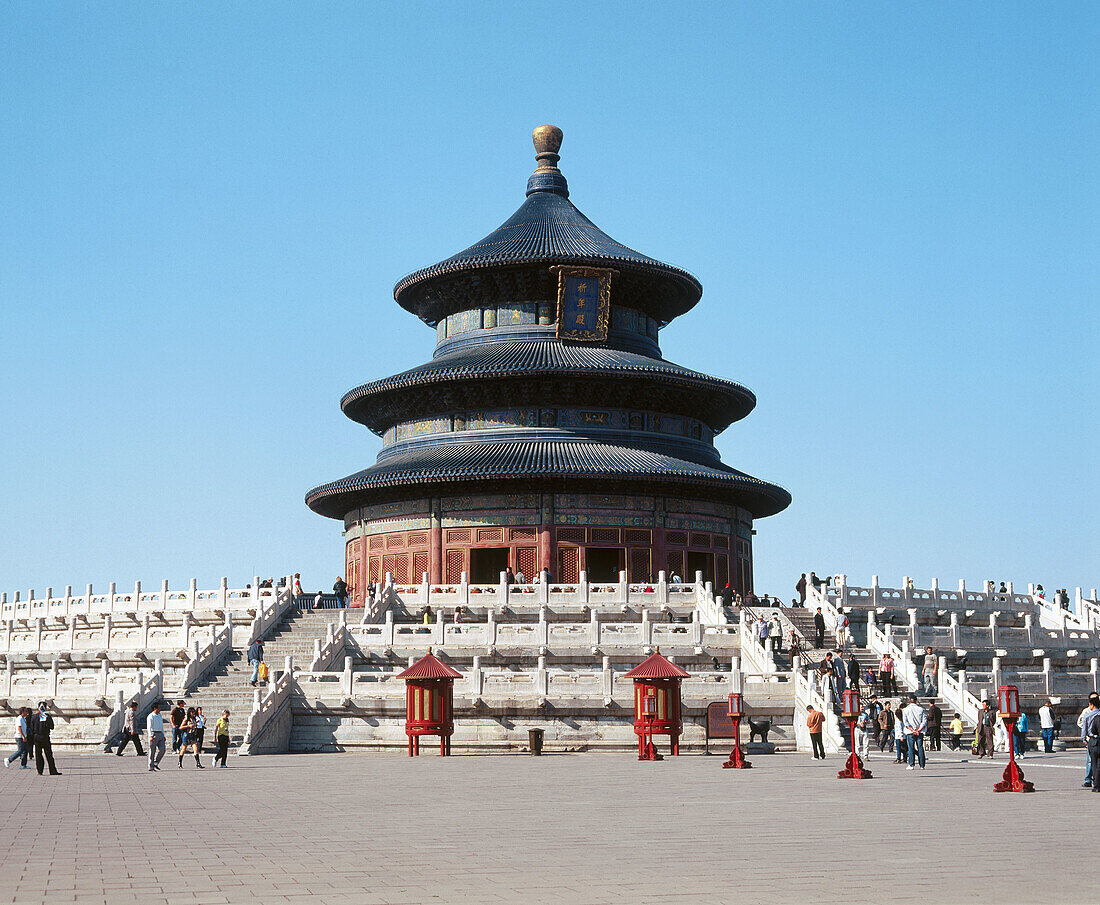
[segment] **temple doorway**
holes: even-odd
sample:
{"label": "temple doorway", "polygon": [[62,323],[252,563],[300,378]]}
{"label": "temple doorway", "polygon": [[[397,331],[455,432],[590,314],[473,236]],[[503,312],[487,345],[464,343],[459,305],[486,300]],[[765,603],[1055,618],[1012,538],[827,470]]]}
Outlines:
{"label": "temple doorway", "polygon": [[702,573],[704,582],[714,582],[714,557],[712,553],[695,552],[689,551],[687,555],[687,574],[682,577],[685,582],[694,582],[697,571]]}
{"label": "temple doorway", "polygon": [[606,548],[586,547],[585,552],[585,568],[589,582],[618,582],[620,571],[625,570],[625,550],[621,548]]}
{"label": "temple doorway", "polygon": [[500,584],[500,573],[506,570],[509,564],[508,560],[509,548],[505,547],[497,548],[475,548],[470,550],[470,584]]}

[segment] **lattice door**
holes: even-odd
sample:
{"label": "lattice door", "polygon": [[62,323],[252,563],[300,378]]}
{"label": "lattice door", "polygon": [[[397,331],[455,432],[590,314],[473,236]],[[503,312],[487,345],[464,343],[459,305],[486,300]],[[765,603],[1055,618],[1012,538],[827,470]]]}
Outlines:
{"label": "lattice door", "polygon": [[381,565],[381,557],[377,556],[371,556],[369,559],[369,579],[378,583],[382,578]]}
{"label": "lattice door", "polygon": [[651,551],[647,548],[631,548],[629,552],[629,581],[634,582],[647,582],[651,580]]}
{"label": "lattice door", "polygon": [[715,566],[716,588],[723,588],[729,580],[727,555],[722,554],[715,555]]}
{"label": "lattice door", "polygon": [[522,572],[528,584],[534,579],[537,568],[537,547],[522,547],[517,549],[517,555],[518,571]]}
{"label": "lattice door", "polygon": [[388,554],[383,557],[383,576],[387,573],[393,575],[395,583],[397,581],[396,574],[396,564],[397,556],[394,554]]}
{"label": "lattice door", "polygon": [[574,583],[578,581],[579,577],[579,570],[578,566],[579,558],[579,548],[573,547],[561,547],[558,552],[559,556],[558,580],[564,583]]}
{"label": "lattice door", "polygon": [[428,571],[428,554],[424,552],[413,554],[412,564],[412,572],[411,581],[418,583],[422,580],[424,573]]}
{"label": "lattice door", "polygon": [[668,551],[668,572],[666,578],[671,581],[672,574],[676,572],[682,579],[684,575],[684,556],[682,552]]}
{"label": "lattice door", "polygon": [[394,570],[394,579],[395,583],[404,584],[409,583],[410,579],[409,574],[410,558],[409,554],[399,554],[395,556]]}
{"label": "lattice door", "polygon": [[461,575],[464,570],[464,551],[457,549],[446,550],[445,583],[450,584],[458,584],[461,579]]}

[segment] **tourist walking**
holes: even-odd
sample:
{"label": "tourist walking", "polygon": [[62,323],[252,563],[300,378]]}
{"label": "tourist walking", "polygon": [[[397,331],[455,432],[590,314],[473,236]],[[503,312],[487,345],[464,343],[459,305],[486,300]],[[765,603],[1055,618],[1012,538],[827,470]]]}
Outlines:
{"label": "tourist walking", "polygon": [[122,757],[127,744],[132,741],[138,757],[145,756],[136,724],[138,704],[136,700],[131,702],[125,712],[123,732],[123,737],[117,748],[116,756]]}
{"label": "tourist walking", "polygon": [[879,747],[880,753],[884,752],[887,747],[893,745],[893,737],[895,717],[890,701],[886,701],[878,717],[879,729]]}
{"label": "tourist walking", "polygon": [[230,711],[224,710],[215,727],[216,753],[213,763],[217,766],[219,759],[221,762],[221,769],[227,767],[227,757],[230,738],[229,724],[230,716]]}
{"label": "tourist walking", "polygon": [[832,661],[832,665],[834,673],[834,697],[839,702],[847,686],[847,668],[839,649],[835,657]]}
{"label": "tourist walking", "polygon": [[775,647],[775,652],[779,654],[783,654],[783,635],[784,637],[782,622],[778,613],[772,615],[769,634],[773,639]]}
{"label": "tourist walking", "polygon": [[1028,718],[1025,712],[1021,709],[1019,716],[1013,728],[1013,737],[1014,751],[1016,755],[1021,758],[1026,757],[1026,745],[1029,728]]}
{"label": "tourist walking", "polygon": [[909,700],[909,704],[904,708],[902,717],[908,748],[908,763],[907,770],[913,770],[918,762],[921,770],[925,770],[926,758],[924,747],[924,735],[927,730],[927,723],[925,710],[919,705],[916,694],[911,694]]}
{"label": "tourist walking", "polygon": [[956,712],[949,726],[949,731],[951,738],[949,745],[950,749],[957,752],[961,747],[961,741],[964,730],[961,714]]}
{"label": "tourist walking", "polygon": [[51,733],[54,728],[54,720],[48,712],[45,701],[39,703],[37,713],[31,718],[31,724],[35,753],[35,763],[38,774],[43,776],[44,768],[44,761],[48,766],[50,775],[61,775],[61,772],[57,770],[52,751]]}
{"label": "tourist walking", "polygon": [[811,705],[807,705],[807,714],[806,723],[809,733],[811,742],[813,759],[825,759],[825,752],[822,738],[823,734],[824,714],[816,709]]}
{"label": "tourist walking", "polygon": [[824,647],[824,638],[826,625],[825,620],[820,607],[818,607],[813,619],[814,626],[816,631],[816,638],[815,649],[821,649]]}
{"label": "tourist walking", "polygon": [[844,613],[838,611],[835,623],[835,631],[838,650],[842,652],[847,649],[849,620]]}
{"label": "tourist walking", "polygon": [[924,685],[923,694],[927,696],[935,696],[937,693],[937,685],[936,681],[937,669],[937,658],[933,651],[932,647],[927,647],[925,655],[923,659],[922,676]]}
{"label": "tourist walking", "polygon": [[895,763],[900,764],[906,759],[907,753],[907,744],[904,720],[904,710],[901,700],[896,705],[893,734],[895,753]]}
{"label": "tourist walking", "polygon": [[1044,753],[1053,753],[1053,743],[1055,727],[1055,718],[1053,708],[1051,701],[1048,698],[1039,709],[1040,731],[1044,746]]}
{"label": "tourist walking", "polygon": [[172,729],[172,744],[171,749],[173,753],[177,753],[183,742],[183,724],[186,716],[185,703],[183,700],[178,700],[175,707],[170,710],[169,718]]}
{"label": "tourist walking", "polygon": [[28,718],[30,714],[30,709],[22,706],[15,721],[15,731],[14,738],[17,749],[5,760],[5,766],[9,768],[16,759],[20,759],[20,769],[29,769],[28,758],[30,751],[30,746],[28,736]]}
{"label": "tourist walking", "polygon": [[897,687],[894,675],[895,663],[891,654],[887,652],[880,658],[879,671],[883,694],[889,696],[897,694]]}
{"label": "tourist walking", "polygon": [[943,713],[934,698],[929,701],[929,707],[927,712],[929,751],[940,751],[942,748],[942,727]]}
{"label": "tourist walking", "polygon": [[250,646],[248,652],[248,662],[252,669],[250,684],[255,687],[260,676],[260,667],[263,662],[264,656],[264,647],[262,639],[255,639]]}
{"label": "tourist walking", "polygon": [[1094,692],[1088,697],[1088,708],[1083,714],[1081,729],[1081,737],[1085,744],[1089,759],[1090,773],[1086,785],[1091,787],[1093,792],[1100,792],[1100,695]]}
{"label": "tourist walking", "polygon": [[796,584],[795,589],[799,597],[798,605],[805,608],[807,585],[807,577],[805,573],[802,573],[800,578]]}
{"label": "tourist walking", "polygon": [[976,731],[976,754],[980,759],[986,756],[994,757],[994,741],[996,716],[990,708],[989,702],[985,699],[979,712],[978,723]]}
{"label": "tourist walking", "polygon": [[182,727],[183,733],[183,742],[179,754],[179,769],[183,769],[183,758],[192,748],[197,768],[204,769],[200,756],[201,751],[197,741],[196,720],[196,711],[193,707],[187,709],[185,720]]}
{"label": "tourist walking", "polygon": [[861,710],[856,723],[856,748],[862,758],[866,759],[868,755],[870,742],[874,729],[877,725],[875,707],[873,703],[868,701]]}
{"label": "tourist walking", "polygon": [[847,670],[848,686],[852,689],[858,691],[859,689],[861,676],[859,663],[856,659],[854,652],[851,652],[847,664]]}
{"label": "tourist walking", "polygon": [[297,597],[303,596],[304,593],[300,579],[300,573],[294,573],[292,584],[292,593]]}
{"label": "tourist walking", "polygon": [[757,637],[761,647],[766,649],[766,643],[769,637],[770,628],[768,623],[763,616],[759,616],[755,627]]}
{"label": "tourist walking", "polygon": [[195,708],[194,728],[193,729],[196,754],[196,759],[202,753],[206,724],[206,720],[201,706]]}
{"label": "tourist walking", "polygon": [[338,576],[333,586],[333,592],[337,599],[337,607],[342,609],[346,607],[348,592],[348,586],[342,576]]}
{"label": "tourist walking", "polygon": [[149,734],[149,771],[159,770],[159,764],[165,753],[165,726],[163,717],[161,713],[161,704],[158,700],[152,706],[152,711],[147,719],[147,730]]}

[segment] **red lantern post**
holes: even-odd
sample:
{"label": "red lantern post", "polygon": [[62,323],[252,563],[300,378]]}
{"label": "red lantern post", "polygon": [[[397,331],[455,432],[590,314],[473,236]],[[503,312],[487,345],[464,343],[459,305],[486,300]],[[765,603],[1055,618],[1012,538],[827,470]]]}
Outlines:
{"label": "red lantern post", "polygon": [[849,689],[843,692],[843,706],[842,715],[848,721],[851,741],[851,753],[846,763],[845,769],[838,771],[838,778],[867,779],[873,778],[871,772],[864,768],[863,762],[858,756],[855,732],[855,724],[860,715],[861,705],[859,690]]}
{"label": "red lantern post", "polygon": [[723,764],[723,768],[729,768],[744,769],[753,767],[744,757],[739,742],[739,724],[744,715],[743,698],[741,693],[729,693],[727,716],[731,717],[734,727],[734,741],[729,760]]}
{"label": "red lantern post", "polygon": [[1024,774],[1016,762],[1014,750],[1015,746],[1014,733],[1015,726],[1020,714],[1018,687],[1011,685],[1003,685],[998,688],[999,706],[999,715],[1005,725],[1008,735],[1008,745],[1010,761],[1003,774],[1002,781],[994,785],[995,792],[1034,792],[1034,784],[1024,779]]}
{"label": "red lantern post", "polygon": [[440,755],[445,756],[450,754],[450,740],[454,730],[453,703],[453,682],[462,675],[437,659],[429,650],[425,656],[397,676],[406,680],[406,723],[405,730],[408,737],[408,756],[418,756],[420,752],[420,737],[424,735],[438,735],[440,739]]}

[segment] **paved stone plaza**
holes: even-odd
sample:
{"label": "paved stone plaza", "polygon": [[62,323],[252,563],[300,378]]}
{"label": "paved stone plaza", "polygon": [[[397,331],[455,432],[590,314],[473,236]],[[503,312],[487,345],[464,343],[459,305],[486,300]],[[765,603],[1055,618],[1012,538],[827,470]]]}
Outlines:
{"label": "paved stone plaza", "polygon": [[196,771],[192,759],[182,772],[166,757],[159,775],[146,772],[143,759],[93,755],[60,757],[63,776],[53,779],[14,768],[0,772],[8,849],[0,882],[0,901],[26,903],[307,903],[538,902],[557,903],[842,902],[1097,901],[1100,867],[1091,858],[1100,797],[1080,788],[1082,756],[1075,753],[1028,757],[1023,765],[1038,794],[997,795],[990,790],[1005,762],[977,764],[946,753],[921,774],[872,756],[873,782],[838,781],[839,756],[817,764],[804,755],[757,756],[752,771],[722,771],[720,757],[689,756],[641,765],[630,754],[471,756],[290,755],[231,759],[231,769]]}

